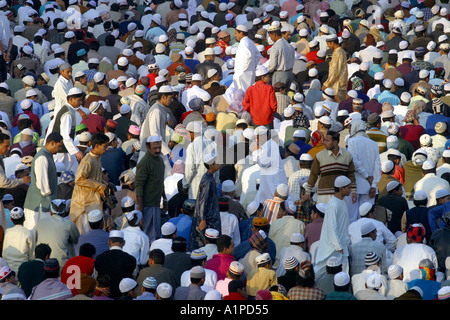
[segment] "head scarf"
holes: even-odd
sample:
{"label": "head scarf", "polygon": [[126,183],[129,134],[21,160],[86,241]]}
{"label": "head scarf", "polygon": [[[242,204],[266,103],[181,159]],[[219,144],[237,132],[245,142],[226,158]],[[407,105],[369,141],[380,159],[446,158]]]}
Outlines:
{"label": "head scarf", "polygon": [[352,122],[351,128],[350,131],[350,138],[356,137],[359,136],[363,136],[368,138],[367,134],[366,133],[366,124],[363,120],[359,119],[354,119]]}
{"label": "head scarf", "polygon": [[258,232],[255,232],[250,238],[249,240],[251,247],[260,253],[266,253],[268,250],[268,243],[267,239],[264,239],[262,235]]}
{"label": "head scarf", "polygon": [[321,131],[317,130],[311,134],[311,135],[310,139],[313,146],[314,147],[318,145],[319,143],[323,141],[323,135]]}
{"label": "head scarf", "polygon": [[352,90],[361,91],[365,90],[364,89],[364,82],[361,78],[357,77],[353,77],[352,79],[351,77]]}

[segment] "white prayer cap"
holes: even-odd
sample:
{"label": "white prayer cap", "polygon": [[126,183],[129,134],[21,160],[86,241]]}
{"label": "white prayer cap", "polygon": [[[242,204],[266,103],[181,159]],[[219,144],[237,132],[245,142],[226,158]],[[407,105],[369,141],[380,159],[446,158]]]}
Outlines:
{"label": "white prayer cap", "polygon": [[267,127],[263,126],[260,126],[256,127],[254,131],[254,135],[257,136],[261,135],[266,134],[268,130]]}
{"label": "white prayer cap", "polygon": [[384,74],[382,72],[378,72],[374,74],[374,78],[375,80],[379,80],[380,81],[384,79]]}
{"label": "white prayer cap", "polygon": [[368,62],[362,62],[360,65],[359,70],[364,71],[368,71],[370,67]]}
{"label": "white prayer cap", "polygon": [[386,190],[389,192],[393,190],[398,187],[401,183],[398,181],[390,181],[386,186]]}
{"label": "white prayer cap", "polygon": [[368,202],[364,202],[359,208],[359,212],[361,217],[366,216],[371,209],[372,209],[373,205],[372,203]]}
{"label": "white prayer cap", "polygon": [[210,68],[212,69],[209,69],[207,73],[207,77],[210,78],[217,74],[219,72],[214,68]]}
{"label": "white prayer cap", "polygon": [[135,33],[135,37],[138,38],[140,38],[144,36],[144,31],[142,30],[137,30]]}
{"label": "white prayer cap", "polygon": [[445,157],[450,157],[450,150],[449,149],[445,149],[447,150],[444,150],[442,156]]}
{"label": "white prayer cap", "polygon": [[111,230],[109,234],[109,238],[122,238],[122,239],[124,238],[124,234],[123,231],[119,230]]}
{"label": "white prayer cap", "polygon": [[351,184],[351,180],[347,177],[342,175],[340,176],[339,176],[335,179],[334,186],[338,188],[343,187],[345,187]]}
{"label": "white prayer cap", "polygon": [[157,14],[154,14],[151,19],[151,20],[155,22],[156,24],[161,25],[162,20],[161,15]]}
{"label": "white prayer cap", "polygon": [[193,74],[192,77],[192,81],[203,81],[203,79],[201,75],[196,73],[197,74]]}
{"label": "white prayer cap", "polygon": [[315,68],[311,68],[310,70],[309,68],[308,75],[308,76],[312,78],[313,77],[317,76],[318,74],[318,70]]}
{"label": "white prayer cap", "polygon": [[120,57],[118,60],[117,64],[120,66],[127,66],[129,63],[128,59],[125,57]]}
{"label": "white prayer cap", "polygon": [[431,136],[428,134],[422,134],[419,139],[420,145],[426,147],[431,145],[432,141]]}
{"label": "white prayer cap", "polygon": [[388,275],[391,280],[394,279],[398,278],[402,273],[403,272],[403,268],[399,265],[398,265],[393,264],[389,266],[388,271]]}
{"label": "white prayer cap", "polygon": [[325,112],[325,110],[323,106],[321,105],[317,105],[314,109],[314,115],[316,118],[320,118]]}
{"label": "white prayer cap", "polygon": [[137,218],[135,224],[137,224],[142,220],[143,216],[142,212],[138,210],[132,210],[134,211],[127,212],[125,215],[125,216],[128,221],[132,221],[136,216]]}
{"label": "white prayer cap", "polygon": [[438,200],[445,197],[450,195],[450,193],[445,189],[440,189],[436,191],[435,196],[436,200]]}
{"label": "white prayer cap", "polygon": [[381,278],[379,274],[375,273],[371,273],[367,278],[366,280],[366,284],[368,288],[375,289],[379,289],[381,286]]}
{"label": "white prayer cap", "polygon": [[158,89],[158,93],[172,93],[174,92],[172,87],[168,85],[164,85],[162,86]]}
{"label": "white prayer cap", "polygon": [[64,36],[66,39],[70,39],[74,37],[75,37],[75,33],[72,31],[67,31]]}
{"label": "white prayer cap", "polygon": [[96,209],[91,211],[88,214],[88,221],[92,223],[94,223],[100,221],[103,217],[102,212],[100,210]]}
{"label": "white prayer cap", "polygon": [[246,128],[243,132],[242,134],[245,138],[249,140],[253,140],[254,136],[254,130],[250,128]]}
{"label": "white prayer cap", "polygon": [[148,137],[146,141],[148,143],[156,142],[160,142],[161,141],[161,137],[157,135],[152,135]]}
{"label": "white prayer cap", "polygon": [[249,216],[255,213],[259,207],[259,203],[255,201],[250,202],[247,206],[247,212]]}
{"label": "white prayer cap", "polygon": [[277,194],[283,197],[287,197],[289,192],[289,189],[287,185],[285,184],[279,184],[276,189]]}
{"label": "white prayer cap", "polygon": [[303,130],[299,129],[299,130],[294,131],[293,136],[294,137],[302,138],[306,138],[306,134],[305,130]]}
{"label": "white prayer cap", "polygon": [[161,43],[158,43],[155,48],[155,52],[160,54],[164,52],[165,50],[165,45]]}
{"label": "white prayer cap", "polygon": [[119,89],[120,84],[118,80],[116,79],[111,79],[108,84],[109,88],[113,90],[117,89],[118,87]]}
{"label": "white prayer cap", "polygon": [[18,207],[14,207],[10,212],[10,217],[15,220],[20,219],[24,216],[24,212],[22,208]]}
{"label": "white prayer cap", "polygon": [[96,72],[98,73],[95,73],[94,77],[94,81],[98,83],[98,82],[102,81],[105,77],[105,74],[101,72]]}
{"label": "white prayer cap", "polygon": [[9,87],[7,83],[3,82],[1,84],[0,82],[0,87],[5,89],[8,90],[9,90]]}
{"label": "white prayer cap", "polygon": [[331,125],[331,118],[328,116],[323,116],[319,118],[319,122],[323,124],[330,125]]}
{"label": "white prayer cap", "polygon": [[425,191],[421,190],[419,190],[415,192],[413,197],[414,199],[414,200],[418,201],[422,201],[427,199],[427,195]]}
{"label": "white prayer cap", "polygon": [[342,263],[342,259],[336,256],[331,256],[331,257],[327,259],[326,266],[331,267],[336,267],[341,265]]}
{"label": "white prayer cap", "polygon": [[290,104],[288,107],[287,106],[283,112],[284,117],[290,117],[294,114],[295,110]]}
{"label": "white prayer cap", "polygon": [[286,270],[291,270],[295,268],[295,267],[299,265],[299,261],[293,256],[289,256],[283,260],[283,264]]}
{"label": "white prayer cap", "polygon": [[205,237],[212,239],[216,239],[219,237],[219,233],[220,234],[218,230],[211,228],[207,228],[205,231]]}
{"label": "white prayer cap", "polygon": [[33,48],[29,47],[31,46],[26,45],[22,47],[23,52],[29,55],[33,54]]}
{"label": "white prayer cap", "polygon": [[196,121],[191,121],[187,124],[186,129],[188,132],[199,133],[202,131],[202,128],[200,123]]}
{"label": "white prayer cap", "polygon": [[425,170],[430,170],[435,168],[436,166],[437,165],[433,162],[435,161],[427,160],[422,164],[422,169]]}
{"label": "white prayer cap", "polygon": [[217,158],[216,154],[212,153],[208,153],[203,156],[203,162],[209,165],[211,165],[215,162]]}
{"label": "white prayer cap", "polygon": [[292,233],[290,236],[290,243],[301,243],[305,242],[305,240],[304,236],[300,233]]}
{"label": "white prayer cap", "polygon": [[258,76],[262,76],[268,74],[268,69],[262,65],[258,65],[256,69],[255,75]]}
{"label": "white prayer cap", "polygon": [[333,281],[336,286],[343,287],[347,285],[350,281],[350,276],[345,272],[342,271],[334,275],[334,279]]}
{"label": "white prayer cap", "polygon": [[299,36],[303,37],[307,37],[309,34],[308,30],[304,28],[299,31]]}
{"label": "white prayer cap", "polygon": [[222,191],[225,192],[231,192],[235,191],[235,185],[233,181],[231,180],[225,180],[222,184]]}
{"label": "white prayer cap", "polygon": [[423,70],[420,70],[419,74],[419,78],[422,79],[424,79],[429,76],[429,71],[425,69],[421,69]]}
{"label": "white prayer cap", "polygon": [[255,258],[255,261],[257,265],[266,263],[270,261],[271,261],[270,255],[268,253],[264,253],[260,255]]}
{"label": "white prayer cap", "polygon": [[164,299],[167,299],[171,297],[172,293],[173,290],[171,285],[165,282],[158,284],[156,291],[158,295],[159,296]]}
{"label": "white prayer cap", "polygon": [[133,199],[129,196],[126,196],[121,199],[121,207],[123,208],[127,208],[133,206],[135,203]]}
{"label": "white prayer cap", "polygon": [[127,79],[125,83],[126,87],[131,87],[138,81],[134,78],[131,77]]}
{"label": "white prayer cap", "polygon": [[361,225],[360,231],[362,236],[366,235],[370,233],[375,230],[376,230],[376,226],[370,221],[368,221]]}
{"label": "white prayer cap", "polygon": [[175,225],[171,222],[165,222],[161,227],[161,232],[163,236],[166,236],[171,235],[175,233],[177,229]]}
{"label": "white prayer cap", "polygon": [[132,290],[138,286],[138,283],[134,280],[130,278],[124,278],[120,281],[119,285],[119,289],[121,293],[126,293]]}
{"label": "white prayer cap", "polygon": [[26,110],[30,108],[32,105],[32,100],[28,99],[24,99],[21,103],[20,105],[22,109],[22,110]]}

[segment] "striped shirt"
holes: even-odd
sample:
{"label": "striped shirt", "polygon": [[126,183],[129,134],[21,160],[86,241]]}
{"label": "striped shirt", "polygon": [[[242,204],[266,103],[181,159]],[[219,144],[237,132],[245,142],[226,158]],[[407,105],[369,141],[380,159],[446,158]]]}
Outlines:
{"label": "striped shirt", "polygon": [[356,193],[355,167],[353,162],[353,158],[350,152],[344,149],[340,148],[338,154],[335,156],[331,150],[323,150],[318,153],[314,159],[312,164],[311,171],[307,184],[306,193],[310,194],[318,179],[317,195],[330,195],[334,194],[334,182],[337,177],[343,175],[348,177],[351,181],[351,186],[352,192]]}
{"label": "striped shirt", "polygon": [[386,142],[388,135],[388,134],[375,127],[376,128],[371,128],[368,130],[366,132],[370,139],[374,141],[378,144],[379,148],[379,152],[380,154],[386,151]]}
{"label": "striped shirt", "polygon": [[281,202],[285,201],[281,198],[275,197],[272,199],[266,199],[263,204],[263,207],[264,217],[268,219],[269,224],[270,224],[275,220],[278,218],[278,214]]}
{"label": "striped shirt", "polygon": [[301,287],[297,286],[292,288],[288,291],[288,296],[289,300],[325,300],[325,296],[324,291],[318,288],[313,288]]}
{"label": "striped shirt", "polygon": [[301,169],[296,171],[295,171],[293,175],[290,176],[288,181],[289,191],[293,201],[299,200],[300,198],[300,193],[302,184],[307,181],[310,174],[310,169]]}

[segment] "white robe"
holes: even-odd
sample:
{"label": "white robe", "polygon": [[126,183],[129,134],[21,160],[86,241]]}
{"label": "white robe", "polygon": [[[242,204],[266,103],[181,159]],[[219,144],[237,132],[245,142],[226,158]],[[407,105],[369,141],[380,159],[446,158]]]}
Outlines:
{"label": "white robe", "polygon": [[53,91],[55,99],[55,103],[54,114],[56,115],[62,106],[67,103],[67,96],[70,89],[74,87],[73,82],[72,80],[68,80],[61,76],[59,76],[54,86],[54,90]]}
{"label": "white robe", "polygon": [[283,163],[280,154],[278,144],[271,139],[264,144],[259,150],[255,151],[258,155],[257,158],[257,162],[261,169],[260,186],[255,198],[258,203],[263,203],[267,199],[272,199],[275,193],[277,186],[281,184],[285,184],[288,185],[288,180],[286,176]]}
{"label": "white robe", "polygon": [[[342,258],[343,266],[344,268],[344,262],[348,261],[349,252],[348,247],[350,244],[350,239],[348,231],[349,223],[349,219],[347,203],[345,199],[341,200],[333,195],[329,202],[328,201],[320,238],[315,258],[315,263],[314,268],[317,278],[323,272],[325,272],[326,262],[332,256],[339,256]],[[339,250],[343,250],[343,254],[338,253]]]}
{"label": "white robe", "polygon": [[234,68],[235,72],[233,78],[233,83],[230,85],[236,89],[243,89],[245,92],[255,81],[255,75],[256,67],[258,63],[261,58],[261,55],[255,45],[248,37],[245,37],[240,40],[237,50],[235,60],[235,66]]}

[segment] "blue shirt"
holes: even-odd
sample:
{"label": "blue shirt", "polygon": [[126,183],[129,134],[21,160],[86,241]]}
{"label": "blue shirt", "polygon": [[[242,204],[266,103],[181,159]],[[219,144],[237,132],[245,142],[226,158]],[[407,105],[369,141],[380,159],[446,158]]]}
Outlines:
{"label": "blue shirt", "polygon": [[301,140],[297,140],[295,143],[300,149],[300,151],[298,155],[296,160],[299,160],[300,156],[303,154],[308,152],[312,147],[312,146],[305,142]]}
{"label": "blue shirt", "polygon": [[121,173],[125,170],[124,164],[126,160],[126,154],[122,148],[108,148],[101,158],[102,167],[108,171],[109,176],[109,180],[116,185],[119,185],[119,177]]}
{"label": "blue shirt", "polygon": [[251,227],[252,229],[252,224],[254,217],[251,217],[247,219],[240,222],[239,226],[240,232],[241,242],[244,241],[248,240],[251,236],[252,234]]}
{"label": "blue shirt", "polygon": [[421,288],[423,292],[423,296],[422,299],[425,300],[435,300],[439,297],[437,292],[441,289],[441,285],[438,281],[419,279],[415,279],[417,280],[410,281],[408,284],[409,289],[410,289],[415,286],[417,286]]}
{"label": "blue shirt", "polygon": [[373,64],[370,68],[368,73],[373,77],[375,74],[375,73],[379,72],[383,72],[385,70],[378,64]]}
{"label": "blue shirt", "polygon": [[393,94],[388,90],[384,90],[384,91],[380,93],[375,95],[374,98],[378,100],[380,104],[383,104],[384,102],[388,102],[392,104],[394,106],[399,104],[400,102],[400,100],[398,96],[394,94]]}
{"label": "blue shirt", "polygon": [[[33,101],[32,100],[33,105],[32,106],[32,112],[40,118],[42,117],[44,113],[44,109],[42,105],[37,102]],[[22,110],[21,103],[23,101],[18,101],[15,106],[15,115],[17,115],[23,113],[23,108]]]}
{"label": "blue shirt", "polygon": [[169,219],[169,222],[172,222],[176,227],[177,232],[177,236],[179,236],[185,238],[187,242],[187,245],[189,245],[190,234],[191,230],[192,221],[192,217],[185,214],[180,214],[179,216]]}
{"label": "blue shirt", "polygon": [[[431,233],[433,233],[437,230],[442,228],[446,225],[445,224],[442,219],[442,216],[448,211],[450,211],[450,202],[447,202],[443,204],[435,207],[429,210],[428,215],[429,224],[431,231]],[[440,219],[440,224],[438,227],[437,220]]]}
{"label": "blue shirt", "polygon": [[94,256],[94,260],[100,254],[109,250],[109,246],[108,242],[109,238],[109,233],[101,229],[94,229],[84,234],[79,237],[78,246],[78,250],[77,250],[79,253],[79,248],[85,243],[90,243],[95,247],[96,251],[95,255]]}
{"label": "blue shirt", "polygon": [[[246,241],[242,241],[236,248],[235,246],[234,255],[236,261],[242,258],[252,249],[249,241],[248,240]],[[276,260],[276,247],[274,242],[269,237],[268,239],[268,252],[271,258],[273,264]]]}
{"label": "blue shirt", "polygon": [[[446,117],[445,115],[437,114],[433,114],[429,116],[428,115],[426,123],[425,132],[431,136],[436,135],[435,126],[437,122],[445,122],[450,128],[450,118]],[[447,138],[450,138],[450,135],[447,135]]]}

